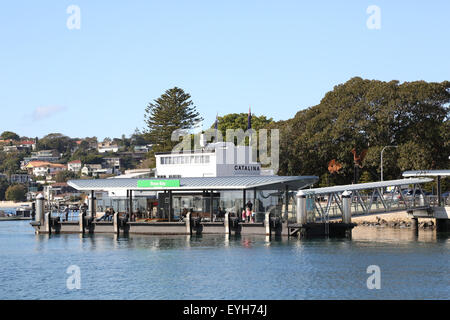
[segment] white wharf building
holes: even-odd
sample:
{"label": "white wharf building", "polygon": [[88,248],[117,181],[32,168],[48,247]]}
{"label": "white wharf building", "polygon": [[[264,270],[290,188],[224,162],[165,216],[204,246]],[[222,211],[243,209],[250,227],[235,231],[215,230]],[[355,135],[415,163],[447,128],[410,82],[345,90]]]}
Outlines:
{"label": "white wharf building", "polygon": [[174,153],[162,153],[156,154],[156,177],[161,178],[201,177],[249,176],[268,175],[270,171],[261,169],[261,164],[252,159],[252,148],[247,146],[236,146],[230,142],[218,142],[209,144],[204,148],[190,152]]}

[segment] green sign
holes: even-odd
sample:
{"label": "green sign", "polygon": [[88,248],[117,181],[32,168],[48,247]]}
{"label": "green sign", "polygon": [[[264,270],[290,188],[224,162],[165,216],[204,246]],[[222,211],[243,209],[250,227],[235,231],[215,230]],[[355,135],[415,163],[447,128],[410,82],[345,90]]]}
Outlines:
{"label": "green sign", "polygon": [[180,187],[180,180],[138,180],[137,185],[138,188],[159,188],[176,187]]}

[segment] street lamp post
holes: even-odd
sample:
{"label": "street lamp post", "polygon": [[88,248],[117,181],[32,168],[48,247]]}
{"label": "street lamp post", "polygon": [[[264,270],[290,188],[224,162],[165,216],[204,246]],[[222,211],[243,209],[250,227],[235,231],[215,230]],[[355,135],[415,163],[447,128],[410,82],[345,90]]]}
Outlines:
{"label": "street lamp post", "polygon": [[391,147],[397,148],[399,146],[393,146],[390,145],[386,146],[382,149],[381,154],[381,181],[383,181],[383,153],[386,148]]}

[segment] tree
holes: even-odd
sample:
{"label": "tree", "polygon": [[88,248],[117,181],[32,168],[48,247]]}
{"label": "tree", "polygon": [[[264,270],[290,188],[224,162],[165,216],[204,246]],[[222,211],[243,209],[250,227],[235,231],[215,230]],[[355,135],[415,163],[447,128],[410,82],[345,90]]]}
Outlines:
{"label": "tree", "polygon": [[75,145],[75,141],[72,139],[60,133],[52,133],[45,136],[37,142],[37,148],[40,150],[54,150],[52,149],[58,150],[59,153],[70,154],[71,150]]}
{"label": "tree", "polygon": [[12,201],[16,202],[21,201],[25,201],[26,199],[26,194],[27,190],[25,186],[20,184],[15,185],[9,186],[7,190],[6,189],[5,197],[7,201]]}
{"label": "tree", "polygon": [[149,144],[150,142],[146,137],[145,133],[141,133],[139,129],[137,127],[134,132],[131,136],[130,141],[131,139],[131,145],[134,146],[140,146]]}
{"label": "tree", "polygon": [[373,181],[371,176],[369,172],[368,171],[364,171],[361,175],[359,179],[359,183],[366,183],[371,182]]}
{"label": "tree", "polygon": [[[226,135],[226,129],[241,129],[246,131],[248,126],[248,113],[231,113],[217,118],[218,122],[218,130],[220,130],[224,139],[225,139]],[[274,122],[272,118],[266,118],[266,116],[258,116],[252,115],[251,121],[252,129],[257,131],[260,129],[268,129],[269,125]],[[214,128],[215,124],[210,127]]]}
{"label": "tree", "polygon": [[20,136],[17,134],[13,132],[9,131],[4,131],[1,135],[0,137],[5,140],[11,139],[12,140],[20,140]]}
{"label": "tree", "polygon": [[66,170],[61,170],[63,171],[58,171],[55,178],[57,183],[67,182],[69,180],[78,178],[78,176],[75,172]]}
{"label": "tree", "polygon": [[5,199],[5,193],[9,186],[8,180],[4,178],[0,178],[0,201],[6,200]]}
{"label": "tree", "polygon": [[20,160],[21,162],[26,154],[27,153],[21,152],[14,152],[10,153],[0,153],[0,172],[6,173],[9,176],[20,171]]}
{"label": "tree", "polygon": [[383,166],[385,177],[400,178],[401,171],[410,168],[424,169],[435,168],[447,168],[449,164],[450,145],[448,141],[450,90],[450,82],[432,83],[421,81],[400,83],[396,81],[385,82],[374,80],[367,80],[356,77],[336,87],[325,95],[319,105],[299,111],[293,119],[278,122],[273,125],[280,129],[280,152],[284,156],[280,158],[280,173],[292,175],[313,174],[321,177],[327,171],[327,163],[334,158],[343,166],[337,178],[342,179],[338,183],[351,183],[353,176],[353,157],[350,151],[354,148],[359,152],[367,148],[367,155],[363,162],[364,170],[369,172],[372,178],[379,175],[380,167],[380,152],[385,145],[396,145],[398,150],[386,150]]}
{"label": "tree", "polygon": [[178,87],[169,89],[152,103],[149,103],[145,110],[145,121],[147,125],[147,136],[155,145],[155,151],[171,151],[178,141],[171,141],[171,136],[174,131],[178,129],[188,130],[193,128],[195,124],[203,120],[196,108],[191,100],[191,96]]}

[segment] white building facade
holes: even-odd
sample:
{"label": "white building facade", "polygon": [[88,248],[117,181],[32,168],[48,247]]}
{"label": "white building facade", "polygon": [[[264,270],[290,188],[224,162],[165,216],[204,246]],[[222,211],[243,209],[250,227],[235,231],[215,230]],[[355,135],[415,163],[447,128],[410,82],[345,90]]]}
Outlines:
{"label": "white building facade", "polygon": [[267,174],[261,168],[261,164],[255,161],[252,155],[252,151],[251,147],[245,146],[235,146],[233,143],[225,142],[210,144],[202,149],[191,152],[177,153],[161,153],[155,155],[156,161],[156,177],[161,178],[201,177],[249,176]]}

